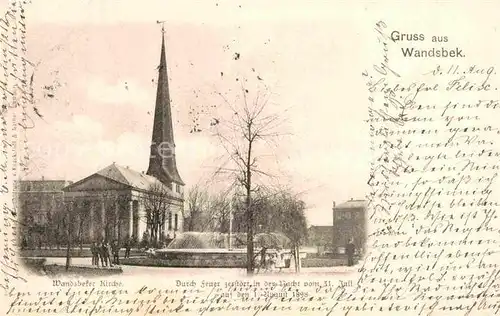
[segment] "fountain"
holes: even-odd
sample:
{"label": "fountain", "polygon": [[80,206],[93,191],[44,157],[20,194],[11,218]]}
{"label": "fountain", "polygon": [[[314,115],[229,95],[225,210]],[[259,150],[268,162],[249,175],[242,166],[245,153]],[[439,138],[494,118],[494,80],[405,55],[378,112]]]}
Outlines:
{"label": "fountain", "polygon": [[[166,248],[156,250],[152,257],[157,260],[159,265],[163,266],[178,267],[237,268],[242,268],[246,266],[246,233],[238,233],[228,234],[213,232],[185,232],[177,236]],[[289,242],[288,238],[281,234],[277,233],[262,233],[255,236],[254,241],[256,253],[264,246],[269,249],[269,253],[278,248],[282,249],[287,248]]]}

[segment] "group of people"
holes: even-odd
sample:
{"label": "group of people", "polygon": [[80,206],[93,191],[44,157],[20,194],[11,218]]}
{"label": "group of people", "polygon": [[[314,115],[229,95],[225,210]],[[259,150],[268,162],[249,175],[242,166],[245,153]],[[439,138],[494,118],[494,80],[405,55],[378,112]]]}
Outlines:
{"label": "group of people", "polygon": [[[114,240],[110,245],[108,241],[93,242],[90,249],[92,254],[92,265],[99,267],[99,263],[103,267],[113,267],[113,265],[119,265],[119,252],[121,248],[117,240]],[[129,258],[130,254],[130,250],[131,246],[129,241],[127,239],[123,245],[125,249],[125,258]]]}
{"label": "group of people", "polygon": [[280,273],[284,267],[285,269],[285,253],[281,249],[277,249],[273,252],[268,252],[268,247],[262,247],[260,251],[254,256],[254,260],[258,258],[261,260],[256,260],[257,274],[262,270],[267,272],[268,271],[272,271],[278,268]]}
{"label": "group of people", "polygon": [[[267,251],[271,249],[266,247],[262,247],[256,254],[254,258],[255,265],[257,269],[256,271],[258,274],[261,270],[266,272],[271,271],[278,269],[280,271],[288,265],[285,263],[285,258],[286,252],[278,248],[274,251]],[[354,266],[355,262],[355,257],[357,253],[357,249],[354,243],[354,239],[351,237],[345,247],[345,253],[347,256],[347,266]],[[294,258],[296,254],[292,248],[290,255],[286,259]]]}

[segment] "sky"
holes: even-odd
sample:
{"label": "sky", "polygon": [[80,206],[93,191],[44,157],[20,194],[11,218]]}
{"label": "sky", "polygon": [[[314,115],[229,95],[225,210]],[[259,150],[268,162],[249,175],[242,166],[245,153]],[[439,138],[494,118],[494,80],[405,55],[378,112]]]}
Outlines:
{"label": "sky", "polygon": [[281,128],[286,135],[264,153],[272,156],[275,163],[262,162],[260,168],[276,175],[290,186],[306,202],[308,223],[312,225],[332,225],[332,202],[365,198],[369,158],[366,96],[361,74],[367,65],[365,53],[374,42],[366,39],[376,20],[364,16],[366,8],[318,3],[305,7],[294,1],[266,3],[259,1],[150,2],[149,6],[132,5],[128,0],[113,5],[108,1],[54,1],[49,5],[36,3],[27,9],[29,58],[35,65],[36,106],[43,118],[33,116],[36,126],[28,132],[31,154],[31,169],[27,179],[63,179],[77,181],[115,162],[139,171],[147,170],[156,91],[154,83],[160,56],[161,26],[155,21],[165,20],[167,60],[175,130],[177,166],[187,188],[208,178],[217,166],[221,152],[219,141],[206,129],[213,114],[201,115],[201,132],[191,133],[193,117],[190,112],[200,112],[214,104],[219,115],[228,114],[218,92],[231,99],[239,95],[236,77],[245,81],[245,87],[252,92],[259,90],[257,75],[271,88],[272,110],[283,115],[285,122]]}

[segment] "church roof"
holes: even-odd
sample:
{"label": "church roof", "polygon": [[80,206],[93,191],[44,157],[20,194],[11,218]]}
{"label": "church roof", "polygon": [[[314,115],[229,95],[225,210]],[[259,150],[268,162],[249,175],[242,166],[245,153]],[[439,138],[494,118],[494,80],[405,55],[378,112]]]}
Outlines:
{"label": "church roof", "polygon": [[[163,183],[158,179],[154,177],[114,163],[87,177],[69,185],[63,188],[63,191],[69,192],[84,191],[103,191],[117,189],[116,184],[120,184],[120,188],[124,188],[121,185],[137,191],[159,194],[165,194],[175,199],[182,199],[182,193],[173,191],[171,187]],[[98,178],[109,180],[108,182],[94,181],[94,179],[100,179]]]}
{"label": "church roof", "polygon": [[359,208],[365,208],[367,205],[367,201],[365,200],[356,200],[352,199],[348,201],[347,201],[336,206],[335,205],[335,209],[340,209]]}
{"label": "church roof", "polygon": [[[149,190],[151,187],[151,185],[160,184],[162,183],[154,177],[134,170],[127,167],[121,166],[114,163],[95,173],[107,178],[140,190]],[[170,190],[169,188],[166,189]]]}

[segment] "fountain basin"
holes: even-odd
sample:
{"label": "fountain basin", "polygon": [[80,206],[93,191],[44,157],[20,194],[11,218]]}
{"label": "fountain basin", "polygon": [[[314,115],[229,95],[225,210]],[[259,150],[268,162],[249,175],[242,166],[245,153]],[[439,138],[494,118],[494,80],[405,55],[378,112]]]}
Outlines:
{"label": "fountain basin", "polygon": [[160,249],[155,251],[153,258],[157,260],[162,266],[177,267],[220,268],[242,268],[246,266],[246,249],[234,249],[230,250],[226,249]]}
{"label": "fountain basin", "polygon": [[[247,260],[246,245],[243,244],[246,240],[246,234],[233,234],[231,237],[227,234],[208,232],[186,232],[177,236],[166,248],[149,251],[146,258],[128,258],[123,260],[123,264],[132,265],[168,267],[218,268],[242,268],[246,267]],[[255,248],[255,254],[257,255],[261,248],[265,246],[268,254],[275,252],[276,248],[285,249],[286,237],[281,237],[279,234],[271,233],[269,234],[257,234],[254,242]],[[231,238],[232,249],[229,250],[229,238]],[[289,249],[284,251],[289,253]]]}

